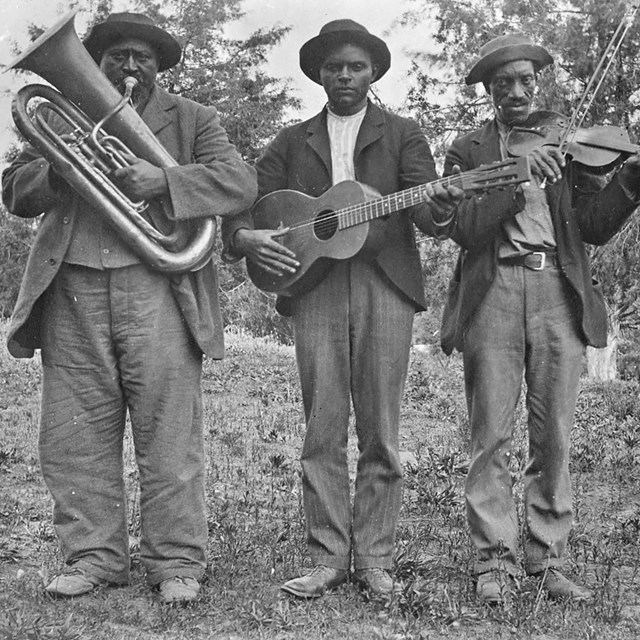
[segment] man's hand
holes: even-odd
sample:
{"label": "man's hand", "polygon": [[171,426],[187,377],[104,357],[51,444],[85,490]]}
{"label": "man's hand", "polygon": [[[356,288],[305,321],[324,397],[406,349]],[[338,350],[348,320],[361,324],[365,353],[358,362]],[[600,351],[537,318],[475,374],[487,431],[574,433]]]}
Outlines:
{"label": "man's hand", "polygon": [[[441,182],[431,183],[426,185],[423,199],[432,211],[432,218],[436,225],[446,225],[451,221],[458,205],[464,198],[465,194],[463,190],[453,185],[444,186]],[[452,174],[456,174],[460,173],[460,166],[453,166]]]}
{"label": "man's hand", "polygon": [[637,152],[625,161],[619,173],[619,179],[622,186],[636,196],[636,198],[640,198],[640,152]]}
{"label": "man's hand", "polygon": [[550,147],[542,146],[529,153],[529,159],[532,174],[538,178],[539,182],[548,181],[546,182],[554,183],[562,178],[562,169],[567,164],[564,158],[558,147]]}
{"label": "man's hand", "polygon": [[131,199],[135,201],[150,200],[157,198],[167,193],[168,189],[167,181],[164,171],[160,168],[143,159],[130,155],[125,155],[126,159],[131,165],[112,171],[111,176],[121,190]]}
{"label": "man's hand", "polygon": [[275,230],[252,230],[241,228],[234,234],[233,243],[236,252],[245,256],[255,264],[268,273],[275,275],[281,275],[287,273],[295,273],[300,265],[294,253],[275,240],[289,232],[289,227]]}

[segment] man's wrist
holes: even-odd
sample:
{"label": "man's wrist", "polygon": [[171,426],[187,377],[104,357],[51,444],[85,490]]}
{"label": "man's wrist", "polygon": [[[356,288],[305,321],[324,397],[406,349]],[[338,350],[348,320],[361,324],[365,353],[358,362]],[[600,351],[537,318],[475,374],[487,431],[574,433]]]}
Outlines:
{"label": "man's wrist", "polygon": [[640,204],[640,177],[632,171],[624,167],[623,166],[618,175],[618,181],[625,195],[635,204]]}
{"label": "man's wrist", "polygon": [[244,247],[242,241],[242,232],[249,230],[245,227],[240,227],[234,231],[230,238],[229,243],[229,248],[230,252],[240,258],[245,256]]}
{"label": "man's wrist", "polygon": [[456,214],[457,208],[451,210],[449,215],[446,219],[442,221],[437,221],[432,215],[432,222],[434,226],[440,228],[445,227],[451,224],[455,218]]}

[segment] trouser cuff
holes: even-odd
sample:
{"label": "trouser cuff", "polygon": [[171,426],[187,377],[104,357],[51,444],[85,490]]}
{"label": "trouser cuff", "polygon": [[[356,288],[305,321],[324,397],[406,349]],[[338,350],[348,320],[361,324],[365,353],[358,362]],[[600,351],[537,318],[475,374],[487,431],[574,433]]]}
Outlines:
{"label": "trouser cuff", "polygon": [[392,558],[388,557],[360,556],[354,556],[354,566],[355,570],[360,570],[376,568],[381,568],[389,571],[392,567]]}
{"label": "trouser cuff", "polygon": [[333,569],[349,571],[350,567],[350,557],[348,556],[320,555],[311,554],[312,565],[323,565]]}
{"label": "trouser cuff", "polygon": [[476,575],[478,575],[492,571],[496,571],[505,572],[512,576],[516,576],[519,572],[518,566],[512,562],[501,559],[487,559],[489,560],[477,561],[474,568]]}
{"label": "trouser cuff", "polygon": [[546,558],[539,561],[526,561],[525,568],[527,575],[533,575],[541,573],[550,568],[554,568],[559,570],[563,570],[565,566],[564,560],[560,558]]}
{"label": "trouser cuff", "polygon": [[71,568],[78,568],[90,575],[110,583],[118,585],[125,585],[129,584],[130,580],[129,572],[114,572],[102,569],[94,564],[81,560],[77,560],[68,565]]}
{"label": "trouser cuff", "polygon": [[168,568],[161,571],[157,571],[151,574],[147,573],[147,580],[150,586],[155,587],[165,580],[176,577],[187,578],[192,578],[201,583],[205,571],[199,567],[179,567]]}

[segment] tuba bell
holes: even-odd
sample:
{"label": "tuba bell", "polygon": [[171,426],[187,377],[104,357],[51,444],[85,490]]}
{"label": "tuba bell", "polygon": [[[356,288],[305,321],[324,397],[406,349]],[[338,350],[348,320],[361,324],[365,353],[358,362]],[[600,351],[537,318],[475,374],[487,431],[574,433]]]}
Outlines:
{"label": "tuba bell", "polygon": [[[28,85],[19,90],[12,103],[12,116],[17,127],[23,135],[49,162],[58,174],[112,226],[122,239],[146,264],[159,271],[169,273],[182,273],[199,269],[209,261],[213,252],[216,227],[215,218],[175,223],[169,232],[150,222],[143,214],[150,204],[133,202],[107,177],[111,170],[126,165],[125,155],[131,154],[160,167],[175,167],[177,163],[161,144],[129,103],[129,95],[136,81],[132,78],[123,97],[100,69],[83,45],[73,27],[77,8],[45,32],[21,55],[10,64],[8,68],[32,71],[55,87],[38,84]],[[44,115],[46,110],[52,111],[68,125],[70,132],[61,136],[49,126]],[[159,216],[166,227],[170,219],[165,208]],[[35,98],[42,99],[34,110],[29,109],[29,102]]]}

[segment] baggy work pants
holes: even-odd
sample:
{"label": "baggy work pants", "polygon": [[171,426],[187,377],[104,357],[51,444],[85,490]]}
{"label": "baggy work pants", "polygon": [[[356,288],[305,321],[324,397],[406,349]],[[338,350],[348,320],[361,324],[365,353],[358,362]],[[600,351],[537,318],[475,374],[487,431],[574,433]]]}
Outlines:
{"label": "baggy work pants", "polygon": [[[309,551],[313,562],[340,569],[350,569],[352,554],[355,569],[377,567],[390,568],[401,498],[402,472],[398,449],[398,427],[402,394],[407,371],[415,309],[375,265],[363,260],[339,262],[320,284],[293,302],[295,345],[307,425],[302,455],[303,493]],[[353,402],[359,451],[353,509],[351,505],[347,450],[350,398]]]}
{"label": "baggy work pants", "polygon": [[541,271],[533,271],[521,266],[498,265],[495,281],[465,334],[463,355],[467,398],[471,430],[471,461],[466,484],[467,515],[472,539],[478,554],[476,569],[478,574],[498,567],[515,574],[517,567],[518,527],[509,464],[514,426],[514,414],[521,390],[523,371],[527,388],[526,403],[528,414],[529,457],[524,476],[526,535],[524,557],[526,573],[537,573],[549,566],[562,566],[572,521],[572,501],[569,471],[570,430],[573,423],[584,349],[568,284],[557,267],[548,267]]}
{"label": "baggy work pants", "polygon": [[140,479],[141,557],[151,586],[175,575],[200,578],[204,570],[207,533],[204,493],[204,455],[201,402],[201,352],[194,342],[171,293],[168,278],[142,265],[104,271],[64,264],[47,294],[42,333],[43,389],[39,451],[43,475],[54,501],[54,524],[65,563],[82,568],[100,578],[119,584],[129,581],[129,559],[126,497],[123,476],[123,436],[128,408]]}

